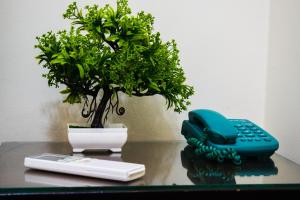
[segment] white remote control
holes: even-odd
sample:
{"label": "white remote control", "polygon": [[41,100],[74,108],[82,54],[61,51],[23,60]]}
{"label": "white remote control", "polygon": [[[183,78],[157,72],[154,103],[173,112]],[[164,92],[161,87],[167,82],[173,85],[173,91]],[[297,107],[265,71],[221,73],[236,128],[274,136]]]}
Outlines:
{"label": "white remote control", "polygon": [[76,156],[61,155],[55,154],[46,153],[40,155],[25,157],[24,162],[25,167],[42,170],[64,173],[78,175],[107,179],[122,181],[130,181],[139,178],[145,174],[145,166],[142,164],[131,163],[125,162],[105,160]]}

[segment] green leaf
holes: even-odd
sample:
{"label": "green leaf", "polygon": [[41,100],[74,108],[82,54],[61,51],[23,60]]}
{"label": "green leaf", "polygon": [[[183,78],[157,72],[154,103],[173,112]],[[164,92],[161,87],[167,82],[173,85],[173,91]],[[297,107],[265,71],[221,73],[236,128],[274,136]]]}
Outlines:
{"label": "green leaf", "polygon": [[65,59],[69,59],[69,55],[66,50],[67,49],[62,49],[62,54]]}
{"label": "green leaf", "polygon": [[84,48],[80,48],[79,54],[80,56],[81,57],[85,55],[85,53],[83,49]]}
{"label": "green leaf", "polygon": [[51,48],[47,47],[43,47],[43,48],[46,53],[51,52]]}
{"label": "green leaf", "polygon": [[110,41],[114,41],[120,38],[119,37],[118,35],[112,35],[108,37],[107,40]]}
{"label": "green leaf", "polygon": [[114,27],[114,25],[112,21],[110,20],[106,21],[103,25],[103,27],[109,28],[110,27]]}
{"label": "green leaf", "polygon": [[71,92],[71,89],[69,88],[67,88],[59,92],[62,94],[67,94]]}
{"label": "green leaf", "polygon": [[161,85],[164,91],[165,89],[166,91],[166,82],[163,82]]}
{"label": "green leaf", "polygon": [[67,102],[71,104],[77,103],[81,103],[81,100],[79,95],[77,94],[70,93],[67,97],[63,102],[66,103]]}
{"label": "green leaf", "polygon": [[57,58],[51,61],[50,64],[58,64],[63,65],[67,63],[64,59],[60,58],[57,57]]}
{"label": "green leaf", "polygon": [[73,50],[70,54],[70,57],[76,59],[77,55],[78,54],[74,51]]}
{"label": "green leaf", "polygon": [[84,69],[81,64],[76,64],[76,65],[78,69],[80,74],[80,78],[83,79],[84,77]]}
{"label": "green leaf", "polygon": [[115,16],[114,15],[114,9],[110,6],[107,7],[108,15],[111,17]]}
{"label": "green leaf", "polygon": [[97,26],[96,29],[100,34],[101,32],[101,27],[99,26]]}
{"label": "green leaf", "polygon": [[155,63],[152,57],[150,57],[151,64],[154,66],[155,66]]}
{"label": "green leaf", "polygon": [[118,41],[119,48],[120,47],[127,46],[127,42],[125,40],[121,39]]}
{"label": "green leaf", "polygon": [[131,40],[134,41],[138,40],[142,40],[146,38],[147,37],[143,34],[135,34],[132,38]]}
{"label": "green leaf", "polygon": [[150,88],[159,92],[160,92],[160,90],[158,86],[155,82],[150,82],[149,87]]}
{"label": "green leaf", "polygon": [[50,57],[53,59],[56,58],[59,54],[54,54]]}

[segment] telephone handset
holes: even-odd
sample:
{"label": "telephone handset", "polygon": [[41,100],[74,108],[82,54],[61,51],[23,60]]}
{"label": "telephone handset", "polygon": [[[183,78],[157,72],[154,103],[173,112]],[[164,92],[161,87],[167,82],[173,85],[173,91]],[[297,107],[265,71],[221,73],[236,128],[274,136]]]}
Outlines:
{"label": "telephone handset", "polygon": [[204,110],[198,110],[190,112],[189,113],[189,121],[201,127],[203,132],[207,134],[210,140],[217,144],[224,144],[228,143],[229,144],[235,143],[235,139],[236,139],[238,132],[226,118],[222,115],[214,111],[210,110],[206,110],[202,109]]}
{"label": "telephone handset", "polygon": [[[211,110],[201,109],[197,110],[189,111],[189,120],[185,120],[183,121],[181,133],[183,134],[190,144],[197,146],[199,154],[207,154],[209,158],[222,161],[224,152],[230,150],[233,155],[231,157],[237,159],[239,154],[242,158],[251,157],[269,157],[278,149],[279,145],[277,140],[267,132],[249,120],[243,119],[228,119],[219,113]],[[213,147],[206,150],[205,146]],[[214,150],[214,153],[209,152]]]}

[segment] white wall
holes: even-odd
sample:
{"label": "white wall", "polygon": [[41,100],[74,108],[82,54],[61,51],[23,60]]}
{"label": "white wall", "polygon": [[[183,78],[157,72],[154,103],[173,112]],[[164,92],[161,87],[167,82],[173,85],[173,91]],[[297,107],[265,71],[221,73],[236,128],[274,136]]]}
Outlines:
{"label": "white wall", "polygon": [[[130,5],[134,11],[143,10],[150,12],[156,17],[155,26],[165,40],[176,39],[180,51],[181,61],[187,76],[187,82],[195,87],[196,94],[191,98],[192,104],[188,109],[205,108],[214,109],[229,117],[246,117],[263,126],[265,98],[265,82],[267,61],[269,5],[269,0],[163,0],[130,0]],[[57,30],[66,27],[68,23],[61,16],[70,1],[50,0],[29,0],[25,1],[13,0],[1,0],[0,5],[0,22],[1,26],[0,37],[0,92],[1,96],[0,113],[0,141],[29,141],[66,140],[66,123],[72,121],[81,121],[79,107],[62,104],[62,97],[55,88],[48,88],[46,80],[41,77],[42,71],[41,67],[37,65],[34,58],[38,51],[32,48],[36,42],[34,37],[50,30]],[[182,120],[187,118],[187,113],[178,114],[165,110],[164,100],[160,97],[130,98],[123,96],[122,102],[128,110],[125,115],[114,120],[124,122],[129,128],[129,140],[158,140],[181,139],[180,130]],[[78,5],[94,2],[99,3],[103,1],[82,1]]]}
{"label": "white wall", "polygon": [[267,129],[277,137],[280,142],[280,147],[278,152],[291,159],[299,163],[300,163],[300,151],[299,147],[300,141],[300,132],[299,128],[300,120],[299,114],[300,110],[300,31],[299,18],[300,20],[300,1],[296,0],[272,0],[271,5],[270,30],[269,58],[267,82],[266,105],[266,115],[265,122]]}

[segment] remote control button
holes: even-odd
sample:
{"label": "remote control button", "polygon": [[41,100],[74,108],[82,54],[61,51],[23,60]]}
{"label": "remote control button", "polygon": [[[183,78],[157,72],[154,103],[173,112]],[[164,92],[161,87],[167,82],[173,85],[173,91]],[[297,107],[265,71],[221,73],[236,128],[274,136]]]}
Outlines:
{"label": "remote control button", "polygon": [[246,130],[246,128],[242,126],[242,127],[237,128],[241,131]]}
{"label": "remote control button", "polygon": [[239,133],[237,136],[238,137],[243,137],[243,135]]}
{"label": "remote control button", "polygon": [[89,163],[93,161],[92,159],[88,158],[84,158],[82,159],[74,161],[77,163]]}
{"label": "remote control button", "polygon": [[255,127],[250,128],[254,131],[259,130],[257,129],[259,128]]}
{"label": "remote control button", "polygon": [[253,141],[253,139],[252,138],[248,138],[248,141]]}
{"label": "remote control button", "polygon": [[80,160],[82,159],[82,157],[78,157],[74,156],[73,157],[71,156],[69,157],[67,157],[63,159],[58,160],[58,162],[70,162]]}
{"label": "remote control button", "polygon": [[260,130],[256,130],[255,133],[259,134],[264,132]]}
{"label": "remote control button", "polygon": [[261,141],[261,139],[257,138],[256,137],[255,141]]}
{"label": "remote control button", "polygon": [[247,140],[243,138],[239,140],[242,142],[245,142]]}
{"label": "remote control button", "polygon": [[269,138],[264,138],[264,141],[269,142],[272,140]]}

